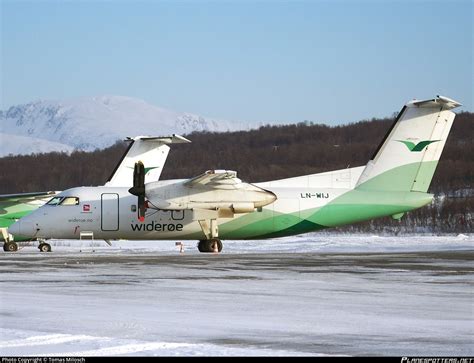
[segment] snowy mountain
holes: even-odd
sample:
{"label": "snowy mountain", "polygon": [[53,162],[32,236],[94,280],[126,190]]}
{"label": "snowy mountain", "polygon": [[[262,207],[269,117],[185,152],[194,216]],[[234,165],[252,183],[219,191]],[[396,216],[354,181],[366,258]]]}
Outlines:
{"label": "snowy mountain", "polygon": [[34,137],[14,135],[2,133],[0,133],[0,157],[10,154],[16,155],[23,154],[41,153],[50,152],[73,152],[74,147],[64,144]]}
{"label": "snowy mountain", "polygon": [[211,119],[188,113],[177,112],[157,107],[139,99],[120,96],[101,96],[58,101],[38,101],[11,107],[5,111],[0,111],[0,157],[10,154],[27,154],[35,152],[62,151],[70,152],[75,149],[88,151],[109,146],[119,140],[129,136],[143,135],[166,136],[174,133],[185,134],[195,131],[230,131],[250,128],[243,123]]}

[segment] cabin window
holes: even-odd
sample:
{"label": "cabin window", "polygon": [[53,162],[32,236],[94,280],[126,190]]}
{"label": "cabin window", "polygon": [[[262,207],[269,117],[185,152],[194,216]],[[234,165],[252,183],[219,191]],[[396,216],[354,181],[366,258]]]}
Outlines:
{"label": "cabin window", "polygon": [[174,220],[183,220],[184,218],[184,210],[178,210],[180,211],[174,210],[172,211],[171,212],[171,218]]}
{"label": "cabin window", "polygon": [[79,205],[79,198],[75,197],[65,197],[61,203],[59,204],[68,206],[75,205]]}
{"label": "cabin window", "polygon": [[55,206],[59,204],[63,198],[64,197],[57,196],[59,197],[54,197],[47,202],[46,204],[48,205]]}

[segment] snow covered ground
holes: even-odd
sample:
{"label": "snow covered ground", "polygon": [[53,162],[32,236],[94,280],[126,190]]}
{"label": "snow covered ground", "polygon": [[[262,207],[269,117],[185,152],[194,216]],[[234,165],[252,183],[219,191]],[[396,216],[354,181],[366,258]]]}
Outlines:
{"label": "snow covered ground", "polygon": [[[358,253],[391,252],[443,251],[474,249],[474,234],[445,235],[439,236],[424,234],[420,235],[392,236],[387,236],[356,234],[340,234],[315,232],[306,234],[275,239],[238,241],[224,241],[223,253],[251,254],[258,253],[324,253],[353,252]],[[175,246],[175,241],[112,241],[112,247],[108,246],[103,240],[89,241],[67,240],[51,240],[50,242],[55,251],[69,253],[83,251],[95,251],[108,254],[158,252],[165,254],[174,254],[180,249]],[[183,241],[185,252],[199,254],[196,247],[196,241]],[[33,247],[32,251],[37,251]]]}
{"label": "snow covered ground", "polygon": [[110,247],[101,242],[54,241],[51,254],[40,254],[34,246],[25,247],[15,254],[0,253],[0,330],[3,339],[0,343],[0,355],[73,355],[82,356],[105,355],[360,355],[474,355],[474,236],[414,236],[392,237],[309,234],[304,236],[262,241],[225,241],[223,254],[198,254],[194,242],[185,241],[185,252],[180,254],[173,241],[147,242],[118,241]]}

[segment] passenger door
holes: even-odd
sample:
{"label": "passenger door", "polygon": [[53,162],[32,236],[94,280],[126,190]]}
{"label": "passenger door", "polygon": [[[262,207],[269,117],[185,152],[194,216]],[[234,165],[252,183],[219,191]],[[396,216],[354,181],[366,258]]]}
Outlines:
{"label": "passenger door", "polygon": [[103,193],[101,196],[101,227],[102,231],[118,231],[119,227],[119,195],[116,193]]}

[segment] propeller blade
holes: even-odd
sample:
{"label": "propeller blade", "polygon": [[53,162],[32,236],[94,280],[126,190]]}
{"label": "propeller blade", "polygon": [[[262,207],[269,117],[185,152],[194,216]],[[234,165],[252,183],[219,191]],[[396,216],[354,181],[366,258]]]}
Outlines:
{"label": "propeller blade", "polygon": [[138,195],[138,219],[142,222],[145,220],[146,204],[144,195],[140,195],[139,197]]}
{"label": "propeller blade", "polygon": [[145,196],[145,182],[144,184],[145,176],[145,169],[144,164],[140,161],[136,162],[134,167],[133,182],[133,187],[129,189],[129,193],[138,196],[138,218],[142,223],[145,218],[146,207]]}
{"label": "propeller blade", "polygon": [[137,161],[139,162],[135,163],[134,170],[134,186],[144,186],[145,174],[145,170],[144,165],[141,161]]}

